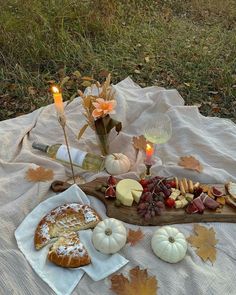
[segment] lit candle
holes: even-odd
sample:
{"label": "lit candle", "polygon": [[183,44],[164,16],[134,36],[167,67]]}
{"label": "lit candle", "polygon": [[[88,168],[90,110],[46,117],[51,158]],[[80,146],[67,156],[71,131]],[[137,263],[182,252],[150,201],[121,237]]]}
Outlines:
{"label": "lit candle", "polygon": [[146,146],[146,157],[145,161],[147,164],[151,164],[152,162],[152,157],[154,153],[154,148],[152,144],[147,143]]}
{"label": "lit candle", "polygon": [[54,101],[55,107],[57,111],[58,114],[61,115],[64,113],[64,107],[63,103],[62,94],[59,90],[59,88],[55,86],[53,86],[52,89]]}

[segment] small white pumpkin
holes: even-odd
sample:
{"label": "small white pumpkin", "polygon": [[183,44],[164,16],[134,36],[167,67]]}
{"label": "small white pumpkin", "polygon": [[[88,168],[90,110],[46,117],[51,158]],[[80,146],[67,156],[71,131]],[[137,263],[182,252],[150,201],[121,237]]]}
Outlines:
{"label": "small white pumpkin", "polygon": [[116,219],[112,218],[108,218],[98,223],[94,230],[93,229],[92,240],[93,244],[96,249],[101,252],[105,254],[110,254],[118,252],[126,243],[127,236],[127,232],[125,227],[122,222]]}
{"label": "small white pumpkin", "polygon": [[129,171],[131,165],[130,162],[129,158],[125,155],[121,153],[115,153],[108,155],[105,160],[105,167],[108,173],[112,175],[116,175],[125,173]]}
{"label": "small white pumpkin", "polygon": [[187,243],[185,238],[183,234],[177,229],[173,227],[168,226],[164,226],[159,229],[155,231],[153,236],[151,242],[152,249],[157,256],[163,260],[170,263],[176,263],[180,261],[185,257],[187,249]]}

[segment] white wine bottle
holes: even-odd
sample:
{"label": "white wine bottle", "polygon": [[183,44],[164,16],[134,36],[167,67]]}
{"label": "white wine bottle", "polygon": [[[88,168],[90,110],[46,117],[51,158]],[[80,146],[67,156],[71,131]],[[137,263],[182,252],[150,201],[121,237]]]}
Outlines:
{"label": "white wine bottle", "polygon": [[[89,171],[100,171],[104,169],[104,158],[101,156],[94,154],[82,151],[78,149],[70,147],[70,152],[73,165]],[[60,161],[64,163],[69,163],[69,157],[66,145],[61,144],[47,145],[39,143],[33,142],[32,147],[39,150],[44,152],[52,158]]]}

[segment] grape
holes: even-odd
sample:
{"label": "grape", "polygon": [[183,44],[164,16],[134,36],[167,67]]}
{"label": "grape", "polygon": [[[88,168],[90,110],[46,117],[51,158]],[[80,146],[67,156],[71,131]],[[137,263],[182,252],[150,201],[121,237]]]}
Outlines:
{"label": "grape", "polygon": [[161,193],[160,191],[159,196],[164,199],[165,197],[165,195],[162,191]]}
{"label": "grape", "polygon": [[159,207],[155,207],[155,210],[158,215],[160,211],[160,208]]}
{"label": "grape", "polygon": [[196,188],[194,190],[194,198],[196,198],[201,195],[201,194],[203,191],[204,190],[200,187]]}
{"label": "grape", "polygon": [[158,194],[159,192],[160,194],[161,190],[159,186],[156,186],[154,192]]}
{"label": "grape", "polygon": [[155,203],[157,204],[156,205],[160,208],[163,208],[164,210],[164,206],[163,202],[159,201]]}
{"label": "grape", "polygon": [[139,204],[138,208],[141,209],[146,209],[147,207],[146,203],[142,203],[140,204]]}
{"label": "grape", "polygon": [[152,185],[151,183],[147,185],[147,189],[150,191],[152,191],[154,188],[155,187],[153,183]]}
{"label": "grape", "polygon": [[162,188],[162,192],[164,193],[165,197],[169,197],[171,194],[171,190],[167,188],[165,188],[167,187],[163,185]]}
{"label": "grape", "polygon": [[151,192],[146,192],[142,194],[140,201],[143,202],[150,200],[152,197],[152,196]]}

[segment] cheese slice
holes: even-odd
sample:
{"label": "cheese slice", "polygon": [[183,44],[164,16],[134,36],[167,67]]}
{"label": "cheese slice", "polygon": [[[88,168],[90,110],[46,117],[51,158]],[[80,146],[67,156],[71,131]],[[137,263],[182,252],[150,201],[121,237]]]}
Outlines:
{"label": "cheese slice", "polygon": [[143,188],[141,184],[137,181],[132,179],[124,179],[120,181],[119,181],[117,185],[116,186],[116,197],[123,205],[128,206],[132,206],[134,200],[138,203],[140,198],[142,194]]}

